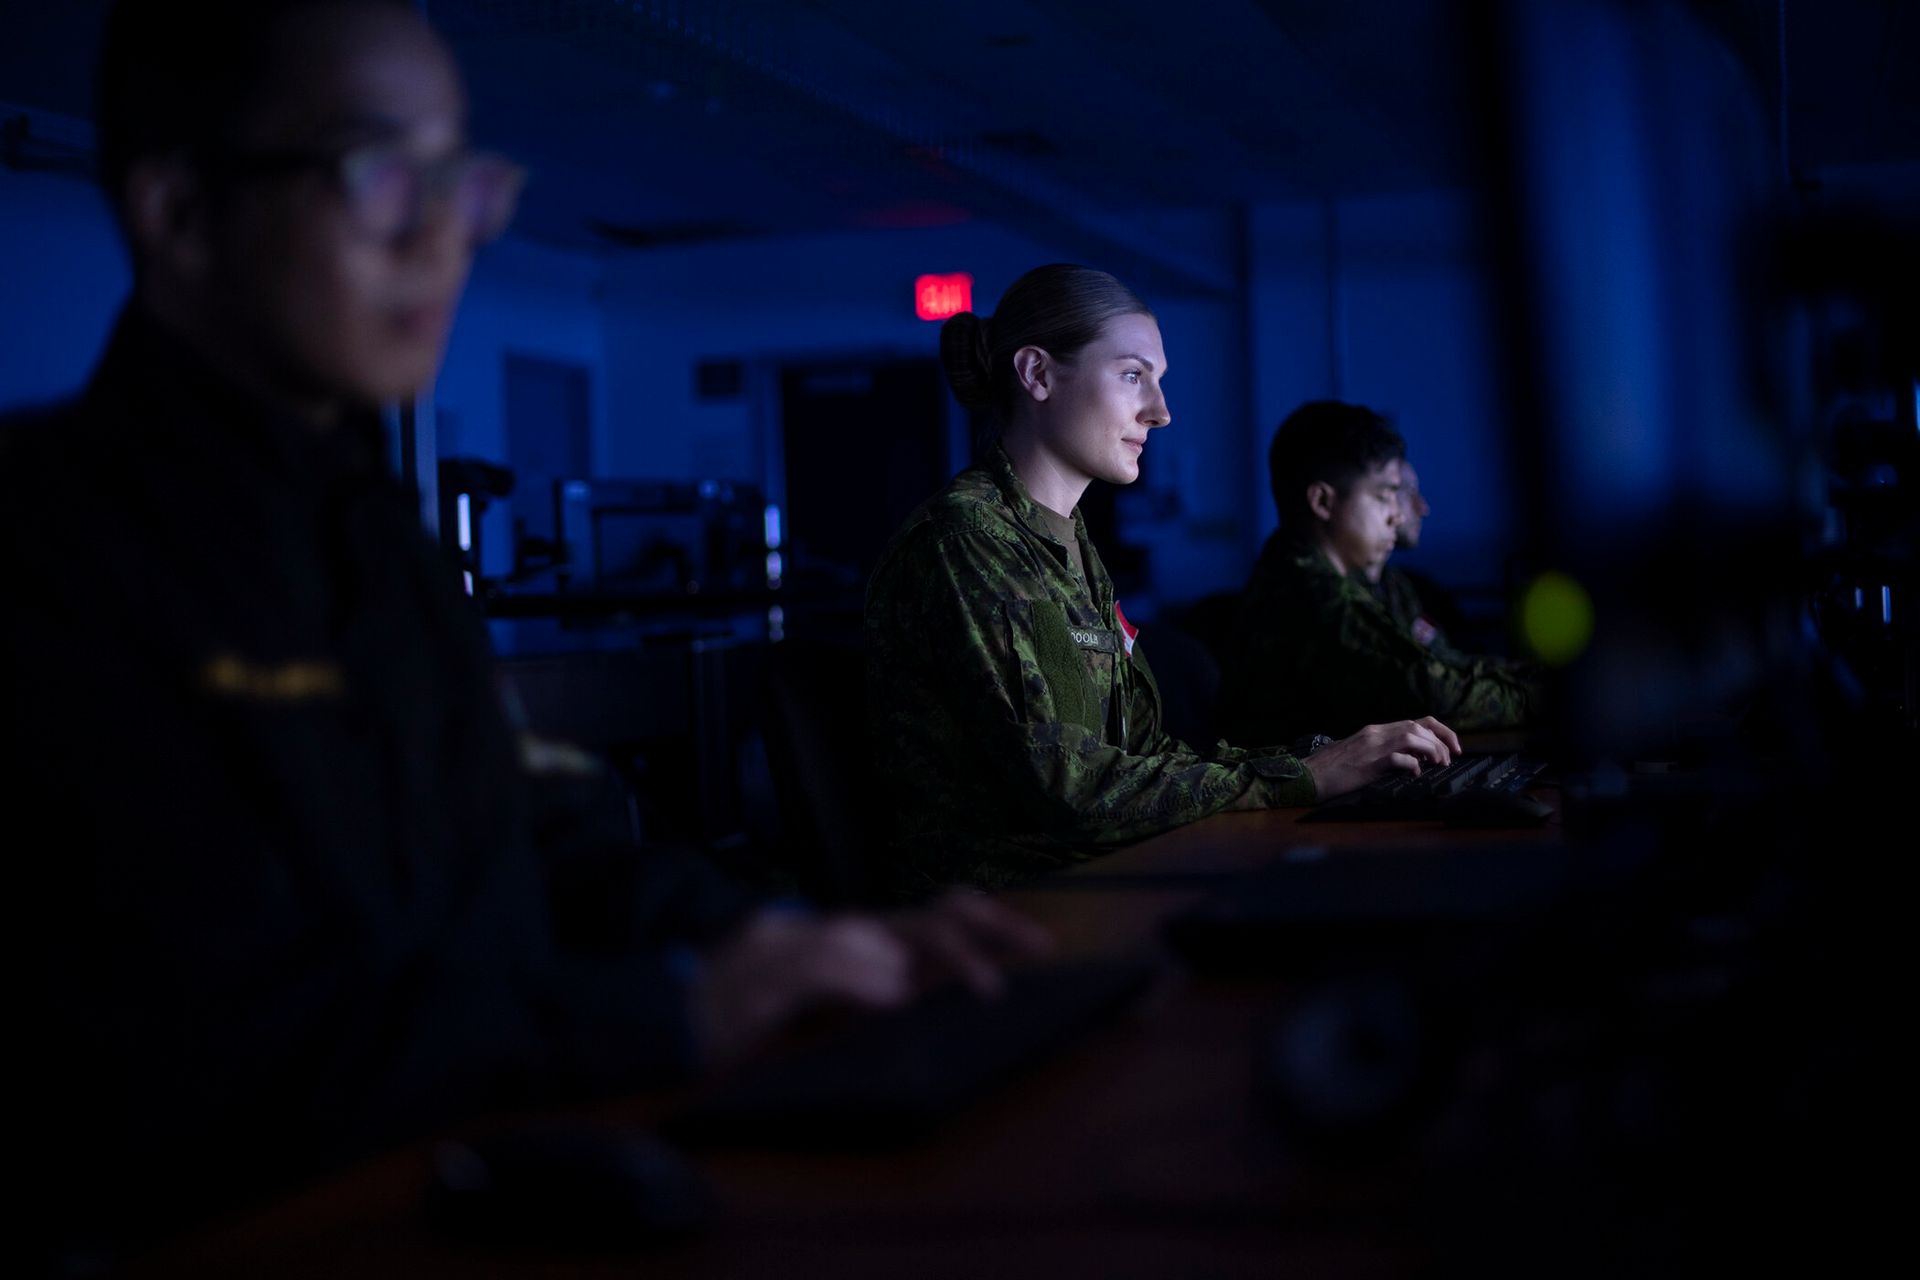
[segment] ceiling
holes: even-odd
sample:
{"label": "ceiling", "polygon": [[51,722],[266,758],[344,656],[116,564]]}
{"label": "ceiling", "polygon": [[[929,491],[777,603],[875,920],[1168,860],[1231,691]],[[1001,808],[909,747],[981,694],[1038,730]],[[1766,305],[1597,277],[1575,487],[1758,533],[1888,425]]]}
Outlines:
{"label": "ceiling", "polygon": [[[1184,6],[1123,0],[978,0],[920,4],[899,0],[430,0],[425,7],[459,52],[474,99],[474,134],[521,157],[535,173],[518,229],[540,240],[578,247],[649,247],[778,233],[995,221],[1068,242],[1099,242],[1111,214],[1226,207],[1239,202],[1422,189],[1472,181],[1477,130],[1469,91],[1484,74],[1474,13],[1487,19],[1498,7],[1459,0],[1192,0]],[[1920,160],[1920,5],[1897,0],[1790,0],[1786,8],[1789,143],[1795,167]],[[106,0],[6,4],[0,32],[0,101],[79,118],[88,113],[91,53]],[[1693,0],[1692,7],[1744,65],[1768,113],[1778,109],[1780,0]],[[1116,263],[1139,247],[1114,243],[1102,258]]]}

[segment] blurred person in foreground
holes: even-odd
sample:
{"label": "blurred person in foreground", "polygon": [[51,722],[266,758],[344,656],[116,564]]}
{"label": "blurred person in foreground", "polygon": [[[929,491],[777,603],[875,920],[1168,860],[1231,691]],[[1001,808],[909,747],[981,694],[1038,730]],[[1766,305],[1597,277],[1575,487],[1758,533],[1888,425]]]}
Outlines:
{"label": "blurred person in foreground", "polygon": [[695,859],[629,849],[536,849],[518,746],[500,711],[481,629],[388,469],[379,409],[431,383],[476,246],[505,228],[521,179],[511,162],[468,146],[463,90],[450,53],[409,4],[393,0],[124,0],[109,16],[98,77],[101,181],[131,250],[135,286],[91,381],[77,400],[0,427],[0,551],[6,804],[25,964],[34,1223],[51,1251],[158,1230],[466,1116],[661,1082],[745,1051],[802,1012],[824,1006],[892,1007],[953,976],[991,991],[1004,963],[1045,946],[1035,927],[976,896],[893,917],[825,916],[759,904]]}

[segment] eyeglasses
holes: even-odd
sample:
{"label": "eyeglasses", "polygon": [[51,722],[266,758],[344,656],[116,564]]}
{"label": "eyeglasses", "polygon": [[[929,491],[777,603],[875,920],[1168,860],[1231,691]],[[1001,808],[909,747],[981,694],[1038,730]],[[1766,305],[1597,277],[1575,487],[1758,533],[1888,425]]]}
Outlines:
{"label": "eyeglasses", "polygon": [[265,177],[311,170],[325,171],[335,180],[356,230],[372,239],[392,240],[417,228],[424,218],[428,200],[448,200],[469,240],[478,245],[499,237],[511,223],[527,171],[503,155],[493,152],[464,150],[425,160],[397,143],[377,142],[341,151],[286,150],[239,153],[214,157],[213,166],[229,177]]}

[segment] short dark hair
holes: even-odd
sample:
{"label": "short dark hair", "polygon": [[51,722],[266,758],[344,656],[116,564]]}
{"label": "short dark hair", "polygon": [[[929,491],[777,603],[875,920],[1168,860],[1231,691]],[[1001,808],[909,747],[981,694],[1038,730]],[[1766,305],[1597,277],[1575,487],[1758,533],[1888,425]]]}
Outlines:
{"label": "short dark hair", "polygon": [[1292,412],[1275,431],[1268,454],[1270,480],[1282,528],[1305,529],[1312,519],[1305,492],[1314,482],[1328,482],[1342,495],[1360,478],[1384,463],[1405,458],[1405,442],[1385,417],[1371,409],[1338,401],[1326,400],[1305,403]]}
{"label": "short dark hair", "polygon": [[117,217],[122,217],[127,176],[137,162],[151,156],[178,153],[193,159],[211,156],[227,146],[275,81],[274,40],[285,20],[297,13],[315,8],[383,4],[414,10],[409,0],[116,0],[106,19],[96,71],[95,94],[98,179]]}
{"label": "short dark hair", "polygon": [[1106,272],[1075,264],[1050,264],[1029,270],[1008,287],[991,318],[964,311],[947,320],[941,331],[941,358],[956,399],[969,408],[990,408],[1003,424],[1011,413],[1018,385],[1012,358],[1023,346],[1038,346],[1059,360],[1070,360],[1095,339],[1110,320],[1126,314],[1154,315],[1145,302],[1121,281]]}

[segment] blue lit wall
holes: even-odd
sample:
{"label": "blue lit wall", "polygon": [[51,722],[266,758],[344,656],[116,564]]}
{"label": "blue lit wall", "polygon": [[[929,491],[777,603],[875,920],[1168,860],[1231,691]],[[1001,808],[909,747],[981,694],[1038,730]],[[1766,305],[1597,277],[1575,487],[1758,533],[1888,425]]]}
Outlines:
{"label": "blue lit wall", "polygon": [[90,184],[70,178],[0,170],[0,409],[61,398],[80,388],[91,370],[131,281],[129,269],[104,201]]}
{"label": "blue lit wall", "polygon": [[[465,456],[503,462],[507,455],[503,359],[509,352],[582,365],[589,370],[590,422],[596,447],[605,441],[607,416],[606,318],[601,299],[606,267],[594,256],[552,249],[510,237],[481,250],[452,332],[434,398],[438,451],[442,457]],[[492,505],[481,522],[480,537],[486,575],[499,575],[511,567],[513,500]]]}
{"label": "blue lit wall", "polygon": [[[1249,333],[1233,300],[1155,297],[1169,355],[1173,428],[1155,435],[1139,489],[1121,508],[1126,537],[1148,543],[1158,605],[1237,587],[1274,521],[1263,462],[1269,431],[1300,400],[1336,394],[1392,413],[1408,437],[1436,510],[1420,560],[1445,579],[1494,581],[1508,523],[1491,385],[1492,353],[1470,211],[1463,196],[1425,195],[1336,205],[1303,204],[1256,209],[1250,221]],[[782,361],[848,354],[935,354],[938,326],[913,316],[910,283],[922,271],[967,270],[975,276],[975,309],[989,310],[1008,282],[1033,264],[1077,255],[1000,227],[973,226],[760,240],[675,250],[597,254],[560,250],[509,238],[480,255],[435,395],[440,453],[504,458],[502,356],[511,351],[577,363],[590,370],[595,468],[605,476],[764,478],[776,404],[767,385]],[[129,283],[123,257],[99,197],[80,180],[0,173],[4,202],[1,404],[61,396],[82,382]],[[741,359],[751,371],[747,392],[733,401],[701,401],[692,371],[701,358]],[[511,502],[497,505],[482,524],[487,573],[504,571],[510,558]]]}
{"label": "blue lit wall", "polygon": [[1403,434],[1433,509],[1418,552],[1403,553],[1405,561],[1450,584],[1498,584],[1512,528],[1511,477],[1504,456],[1504,409],[1498,397],[1498,349],[1476,208],[1465,193],[1441,192],[1264,207],[1252,219],[1252,346],[1258,357],[1254,410],[1258,425],[1246,480],[1262,540],[1278,523],[1266,478],[1265,451],[1273,429],[1298,404],[1319,397],[1367,404],[1391,417]]}
{"label": "blue lit wall", "polygon": [[[764,380],[782,361],[843,354],[937,355],[939,325],[918,319],[912,311],[912,282],[919,273],[958,270],[973,274],[975,310],[990,311],[1005,286],[1031,266],[1079,255],[1000,228],[973,226],[935,230],[877,232],[762,241],[618,258],[609,267],[606,297],[609,409],[606,463],[614,474],[758,476],[773,413]],[[1160,316],[1172,375],[1168,388],[1174,426],[1153,436],[1140,485],[1177,498],[1146,505],[1177,509],[1179,518],[1151,527],[1156,591],[1169,600],[1240,585],[1246,573],[1249,512],[1235,478],[1244,464],[1245,427],[1239,406],[1246,373],[1229,302],[1150,298]],[[742,359],[763,377],[736,401],[702,402],[693,393],[693,365],[712,357]]]}

